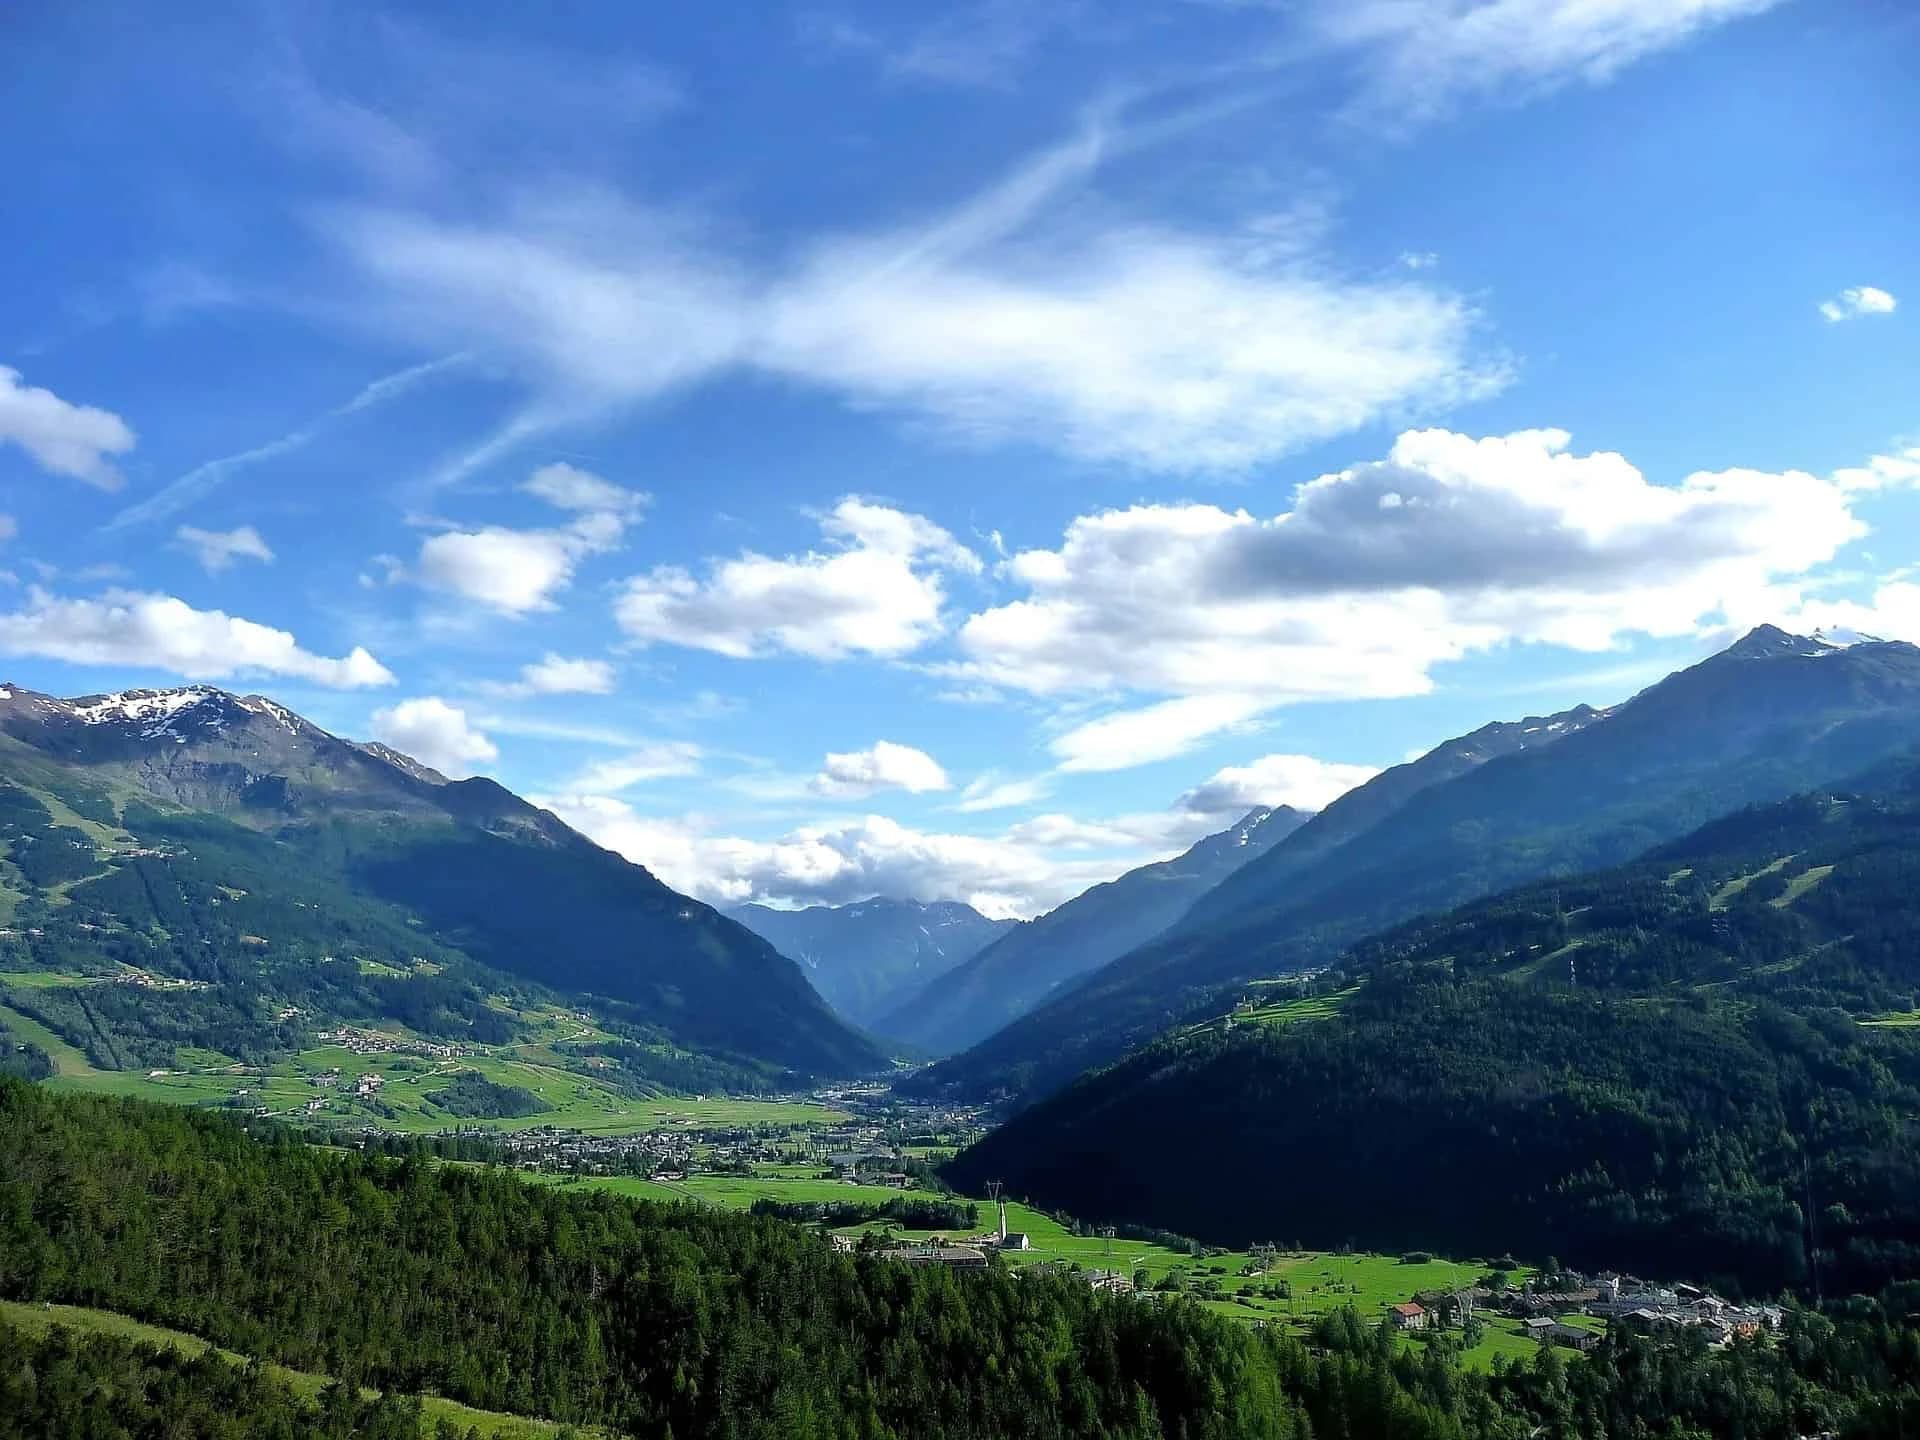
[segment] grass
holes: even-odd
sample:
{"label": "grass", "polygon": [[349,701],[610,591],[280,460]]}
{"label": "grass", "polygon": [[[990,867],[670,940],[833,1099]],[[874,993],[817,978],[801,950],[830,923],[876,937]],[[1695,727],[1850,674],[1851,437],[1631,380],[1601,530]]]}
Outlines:
{"label": "grass", "polygon": [[1792,878],[1785,893],[1770,902],[1775,908],[1786,908],[1810,892],[1824,881],[1836,868],[1830,864],[1812,867]]}
{"label": "grass", "polygon": [[[193,1359],[211,1350],[231,1363],[245,1364],[246,1357],[212,1345],[199,1337],[147,1323],[113,1312],[83,1307],[0,1301],[0,1318],[37,1337],[57,1326],[78,1332],[106,1335],[157,1347],[171,1348]],[[442,1418],[454,1422],[464,1433],[470,1426],[492,1440],[513,1440],[554,1435],[560,1427],[550,1422],[475,1409],[441,1397],[422,1396],[423,1431],[429,1434]],[[270,1363],[265,1368],[273,1379],[311,1401],[331,1383],[330,1377]],[[377,1392],[363,1391],[369,1397]]]}
{"label": "grass", "polygon": [[62,1079],[85,1077],[99,1074],[82,1051],[61,1038],[38,1021],[0,1003],[0,1023],[13,1035],[46,1051],[53,1063],[56,1076]]}
{"label": "grass", "polygon": [[1789,864],[1794,857],[1786,855],[1751,873],[1735,877],[1727,881],[1709,898],[1709,910],[1723,910],[1754,881],[1764,876],[1776,873]]}
{"label": "grass", "polygon": [[[271,1115],[302,1118],[311,1099],[326,1102],[311,1118],[317,1123],[379,1126],[401,1133],[429,1133],[470,1126],[504,1132],[550,1125],[601,1135],[633,1134],[678,1127],[713,1127],[785,1124],[801,1127],[835,1124],[845,1115],[828,1107],[797,1102],[732,1097],[639,1099],[623,1096],[609,1084],[561,1066],[516,1058],[511,1052],[442,1061],[393,1053],[360,1055],[340,1045],[317,1047],[261,1070],[216,1061],[161,1073],[94,1070],[80,1053],[32,1022],[16,1025],[8,1012],[0,1015],[17,1032],[55,1055],[59,1086],[175,1104],[266,1106]],[[431,1102],[460,1071],[474,1071],[495,1082],[526,1090],[538,1097],[546,1108],[526,1116],[496,1119],[461,1119]],[[336,1084],[316,1086],[310,1080],[333,1069],[349,1084],[363,1074],[379,1074],[384,1081],[376,1096],[364,1101]]]}

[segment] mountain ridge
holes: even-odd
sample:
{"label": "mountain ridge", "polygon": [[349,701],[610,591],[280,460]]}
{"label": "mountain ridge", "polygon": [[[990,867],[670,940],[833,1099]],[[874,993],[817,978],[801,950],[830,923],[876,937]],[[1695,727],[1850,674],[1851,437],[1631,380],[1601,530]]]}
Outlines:
{"label": "mountain ridge", "polygon": [[835,1010],[856,1024],[867,1028],[899,1002],[964,962],[1020,922],[990,919],[962,902],[875,897],[839,906],[820,905],[785,911],[757,903],[729,907],[723,912],[774,945],[784,955],[801,963],[817,990]]}
{"label": "mountain ridge", "polygon": [[1283,807],[1255,807],[1231,827],[1202,838],[1177,857],[1143,866],[1090,888],[1046,914],[1011,931],[876,1021],[879,1032],[931,1053],[953,1053],[1026,1013],[1051,993],[1159,933],[1209,887],[1293,834],[1308,818],[1304,811]]}
{"label": "mountain ridge", "polygon": [[[246,1011],[245,1033],[270,1044],[257,999],[263,984],[307,994],[317,979],[322,935],[345,944],[340,922],[297,913],[320,905],[353,917],[405,969],[409,928],[492,972],[567,993],[603,998],[642,1033],[703,1054],[816,1074],[860,1074],[885,1066],[882,1052],[829,1011],[796,966],[761,938],[483,776],[452,781],[393,749],[343,740],[264,696],[243,697],[209,686],[111,692],[66,700],[10,685],[0,687],[0,786],[13,794],[11,847],[0,876],[14,902],[81,904],[156,973],[222,985]],[[235,910],[256,910],[253,932],[233,933]],[[475,1020],[474,1005],[449,994],[442,1001]],[[359,1006],[379,987],[349,985]],[[251,877],[238,887],[223,865]],[[249,897],[222,901],[223,887]]]}
{"label": "mountain ridge", "polygon": [[[1725,651],[1672,674],[1618,706],[1562,713],[1575,718],[1548,744],[1524,745],[1467,763],[1438,781],[1386,796],[1379,815],[1327,845],[1311,824],[1235,876],[1162,936],[1083,978],[1077,986],[913,1082],[976,1099],[1013,1094],[1035,1099],[1209,1005],[1220,990],[1256,975],[1323,964],[1345,945],[1427,909],[1442,909],[1559,867],[1590,868],[1616,863],[1732,809],[1846,776],[1920,741],[1920,648],[1901,642],[1876,642],[1781,649],[1764,628]],[[1368,795],[1454,753],[1469,757],[1465,735],[1343,797],[1348,811],[1369,803]]]}

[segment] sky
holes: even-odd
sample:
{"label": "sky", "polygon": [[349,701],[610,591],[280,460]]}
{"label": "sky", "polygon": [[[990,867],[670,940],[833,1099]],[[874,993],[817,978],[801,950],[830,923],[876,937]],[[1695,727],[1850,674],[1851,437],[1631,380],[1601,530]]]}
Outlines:
{"label": "sky", "polygon": [[454,776],[489,774],[703,900],[836,904],[883,893],[1027,916],[1272,803],[1317,808],[1377,771],[1486,722],[1620,700],[1761,622],[1920,640],[1920,12],[1903,0],[985,0],[923,5],[25,4],[0,23],[0,680],[62,695],[199,681],[272,696],[340,735],[385,740]]}

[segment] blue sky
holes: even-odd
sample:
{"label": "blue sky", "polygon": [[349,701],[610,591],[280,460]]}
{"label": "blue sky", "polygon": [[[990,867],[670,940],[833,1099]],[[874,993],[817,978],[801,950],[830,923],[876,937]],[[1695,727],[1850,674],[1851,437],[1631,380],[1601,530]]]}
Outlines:
{"label": "blue sky", "polygon": [[1910,82],[1920,20],[1902,0],[1317,0],[995,4],[524,7],[24,4],[9,11],[0,117],[0,571],[0,667],[13,682],[64,694],[195,679],[273,695],[344,735],[384,738],[453,773],[490,773],[703,898],[839,902],[889,892],[1025,915],[1271,802],[1318,805],[1370,773],[1484,721],[1620,699],[1760,620],[1920,639],[1920,331],[1920,100]]}

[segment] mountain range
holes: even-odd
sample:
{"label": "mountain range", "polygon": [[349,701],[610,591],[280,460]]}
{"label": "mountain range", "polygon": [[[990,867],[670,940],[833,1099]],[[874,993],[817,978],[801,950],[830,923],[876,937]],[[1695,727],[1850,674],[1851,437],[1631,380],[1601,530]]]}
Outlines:
{"label": "mountain range", "polygon": [[1876,1285],[1920,1267],[1920,959],[1920,763],[1884,763],[1840,786],[1737,811],[1622,868],[1549,879],[1404,925],[1353,947],[1312,983],[1253,982],[1231,1010],[1163,1038],[1025,1111],[960,1157],[950,1175],[963,1186],[999,1178],[1012,1194],[1110,1224],[1143,1219],[1225,1244],[1259,1240],[1534,1255],[1704,1279],[1746,1291]]}
{"label": "mountain range", "polygon": [[1092,888],[1033,921],[1014,928],[874,1022],[878,1032],[931,1054],[949,1054],[969,1047],[1022,1016],[1082,976],[1152,939],[1183,915],[1202,896],[1306,823],[1308,814],[1285,806],[1252,810],[1232,827],[1205,837],[1180,856],[1138,868]]}
{"label": "mountain range", "polygon": [[1346,946],[1381,928],[1539,876],[1613,865],[1736,808],[1838,780],[1920,742],[1920,647],[1892,641],[1839,645],[1762,626],[1726,650],[1605,711],[1585,708],[1463,735],[1347,794],[1206,895],[1158,938],[1116,959],[992,1036],[916,1077],[917,1087],[975,1098],[1045,1096],[1090,1067],[1107,1064],[1169,1027],[1208,1012],[1250,978],[1325,966]]}
{"label": "mountain range", "polygon": [[505,1022],[491,997],[508,986],[542,999],[591,997],[640,1069],[704,1059],[719,1067],[696,1072],[739,1079],[781,1072],[851,1074],[884,1067],[885,1056],[826,1007],[797,966],[764,940],[485,778],[451,780],[391,749],[337,738],[271,700],[201,686],[64,699],[0,686],[1,907],[10,917],[0,962],[8,972],[54,971],[89,962],[129,967],[154,981],[132,1004],[128,986],[95,986],[56,1007],[70,1039],[109,1065],[163,1063],[174,1047],[219,1034],[225,1053],[271,1054],[323,1021],[395,1017],[442,1038],[493,1037]]}
{"label": "mountain range", "polygon": [[948,901],[928,903],[878,897],[852,904],[783,910],[756,903],[734,907],[725,913],[801,964],[823,998],[842,1016],[870,1030],[899,1003],[962,964],[1018,924],[1012,919],[989,919],[966,904]]}

